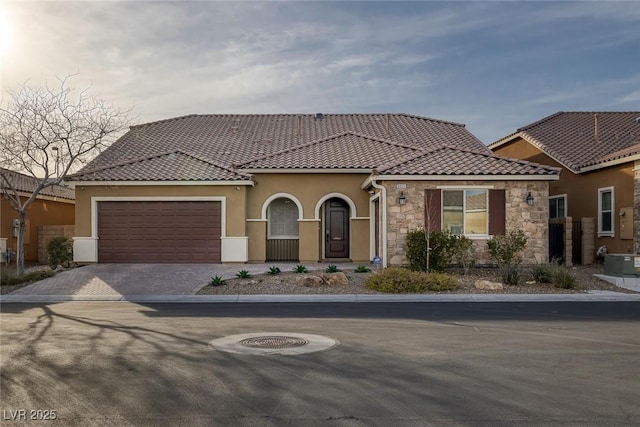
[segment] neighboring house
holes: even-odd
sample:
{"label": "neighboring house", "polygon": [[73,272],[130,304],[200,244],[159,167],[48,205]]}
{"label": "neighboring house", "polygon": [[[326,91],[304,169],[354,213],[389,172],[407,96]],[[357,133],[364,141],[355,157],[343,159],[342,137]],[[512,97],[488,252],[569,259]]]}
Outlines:
{"label": "neighboring house", "polygon": [[514,133],[491,144],[489,148],[498,155],[542,163],[562,168],[560,179],[550,184],[550,217],[572,217],[573,221],[588,217],[593,219],[593,242],[587,242],[591,249],[588,258],[593,257],[594,248],[605,245],[610,253],[638,253],[640,242],[640,112],[559,112],[519,129]]}
{"label": "neighboring house", "polygon": [[[38,227],[45,225],[73,225],[75,214],[75,190],[62,186],[56,185],[44,188],[27,210],[26,219],[24,247],[25,253],[25,261],[34,262],[38,260]],[[18,219],[18,213],[11,205],[9,200],[5,194],[4,186],[0,185],[0,193],[2,193],[0,204],[0,252],[4,253],[9,248],[15,254],[17,247],[17,239],[14,233],[13,221]],[[23,201],[27,200],[40,182],[36,178],[3,168],[0,168],[3,180],[5,176],[16,190]]]}
{"label": "neighboring house", "polygon": [[[525,229],[531,238],[527,261],[542,261],[547,257],[548,181],[558,179],[558,169],[528,162],[498,158],[460,124],[403,114],[269,114],[261,115],[191,115],[136,126],[69,180],[76,189],[76,234],[73,251],[78,262],[249,262],[297,261],[305,263],[339,260],[367,263],[379,255],[383,265],[405,263],[406,232],[426,225],[425,218],[431,219],[429,227],[463,233],[477,240],[479,256],[486,258],[486,239],[507,229]],[[536,199],[532,207],[525,202],[528,193]]]}

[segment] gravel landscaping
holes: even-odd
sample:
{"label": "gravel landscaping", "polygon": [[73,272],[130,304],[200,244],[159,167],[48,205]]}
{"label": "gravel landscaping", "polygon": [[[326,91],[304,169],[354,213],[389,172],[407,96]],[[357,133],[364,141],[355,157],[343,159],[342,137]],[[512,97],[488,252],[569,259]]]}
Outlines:
{"label": "gravel landscaping", "polygon": [[[242,295],[265,294],[380,294],[367,288],[363,285],[367,278],[376,273],[356,273],[352,271],[344,271],[350,283],[346,285],[303,286],[298,283],[301,278],[311,274],[320,275],[321,271],[304,274],[284,273],[276,275],[261,274],[244,279],[235,278],[226,280],[224,285],[214,286],[208,285],[199,291],[199,295]],[[448,272],[457,275],[459,286],[456,290],[438,293],[475,294],[544,294],[583,293],[595,290],[631,293],[635,292],[621,288],[592,276],[603,272],[601,264],[592,266],[577,266],[570,269],[576,278],[576,289],[559,289],[550,284],[541,283],[523,284],[516,286],[504,286],[504,290],[498,291],[479,290],[474,287],[475,282],[482,279],[500,283],[500,277],[497,269],[474,269],[467,275],[455,272]],[[525,274],[526,280],[529,280],[529,276]]]}

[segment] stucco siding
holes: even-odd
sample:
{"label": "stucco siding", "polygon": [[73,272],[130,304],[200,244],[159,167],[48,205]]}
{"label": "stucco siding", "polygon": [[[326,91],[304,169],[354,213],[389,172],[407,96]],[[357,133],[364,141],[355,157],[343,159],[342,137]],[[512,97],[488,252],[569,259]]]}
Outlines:
{"label": "stucco siding", "polygon": [[[623,219],[619,214],[622,209],[634,207],[634,162],[628,162],[585,173],[575,174],[523,139],[519,138],[514,141],[497,148],[493,151],[499,155],[531,161],[558,167],[562,167],[560,179],[549,184],[549,196],[566,194],[567,206],[566,215],[576,220],[583,218],[595,218],[597,231],[598,205],[598,188],[614,187],[615,200],[614,213],[614,237],[595,237],[595,248],[606,245],[610,253],[634,253],[633,239],[621,239],[621,228]],[[633,220],[627,220],[631,226],[633,226]]]}
{"label": "stucco siding", "polygon": [[[31,205],[27,211],[27,221],[28,229],[25,230],[25,261],[32,262],[38,260],[38,226],[43,225],[74,225],[75,221],[75,207],[73,201],[64,201],[60,202],[51,200],[41,199],[36,199]],[[12,207],[9,200],[2,198],[0,204],[1,219],[0,224],[0,238],[6,238],[6,246],[14,251],[16,250],[17,239],[12,237],[12,221],[18,218],[18,214]]]}

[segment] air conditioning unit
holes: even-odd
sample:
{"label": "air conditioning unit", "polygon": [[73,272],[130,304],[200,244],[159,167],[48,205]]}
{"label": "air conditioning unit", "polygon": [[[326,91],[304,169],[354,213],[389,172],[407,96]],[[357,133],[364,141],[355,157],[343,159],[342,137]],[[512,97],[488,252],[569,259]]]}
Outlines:
{"label": "air conditioning unit", "polygon": [[640,277],[640,256],[629,254],[606,254],[604,261],[604,274],[608,276],[623,277]]}

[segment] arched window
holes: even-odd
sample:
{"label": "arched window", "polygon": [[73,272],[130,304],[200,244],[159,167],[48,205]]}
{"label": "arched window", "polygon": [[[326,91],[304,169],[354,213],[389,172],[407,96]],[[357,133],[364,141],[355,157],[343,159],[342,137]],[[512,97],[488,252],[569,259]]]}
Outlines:
{"label": "arched window", "polygon": [[268,224],[268,238],[273,239],[295,239],[299,237],[298,214],[298,207],[293,201],[287,198],[277,198],[270,203],[267,210]]}

